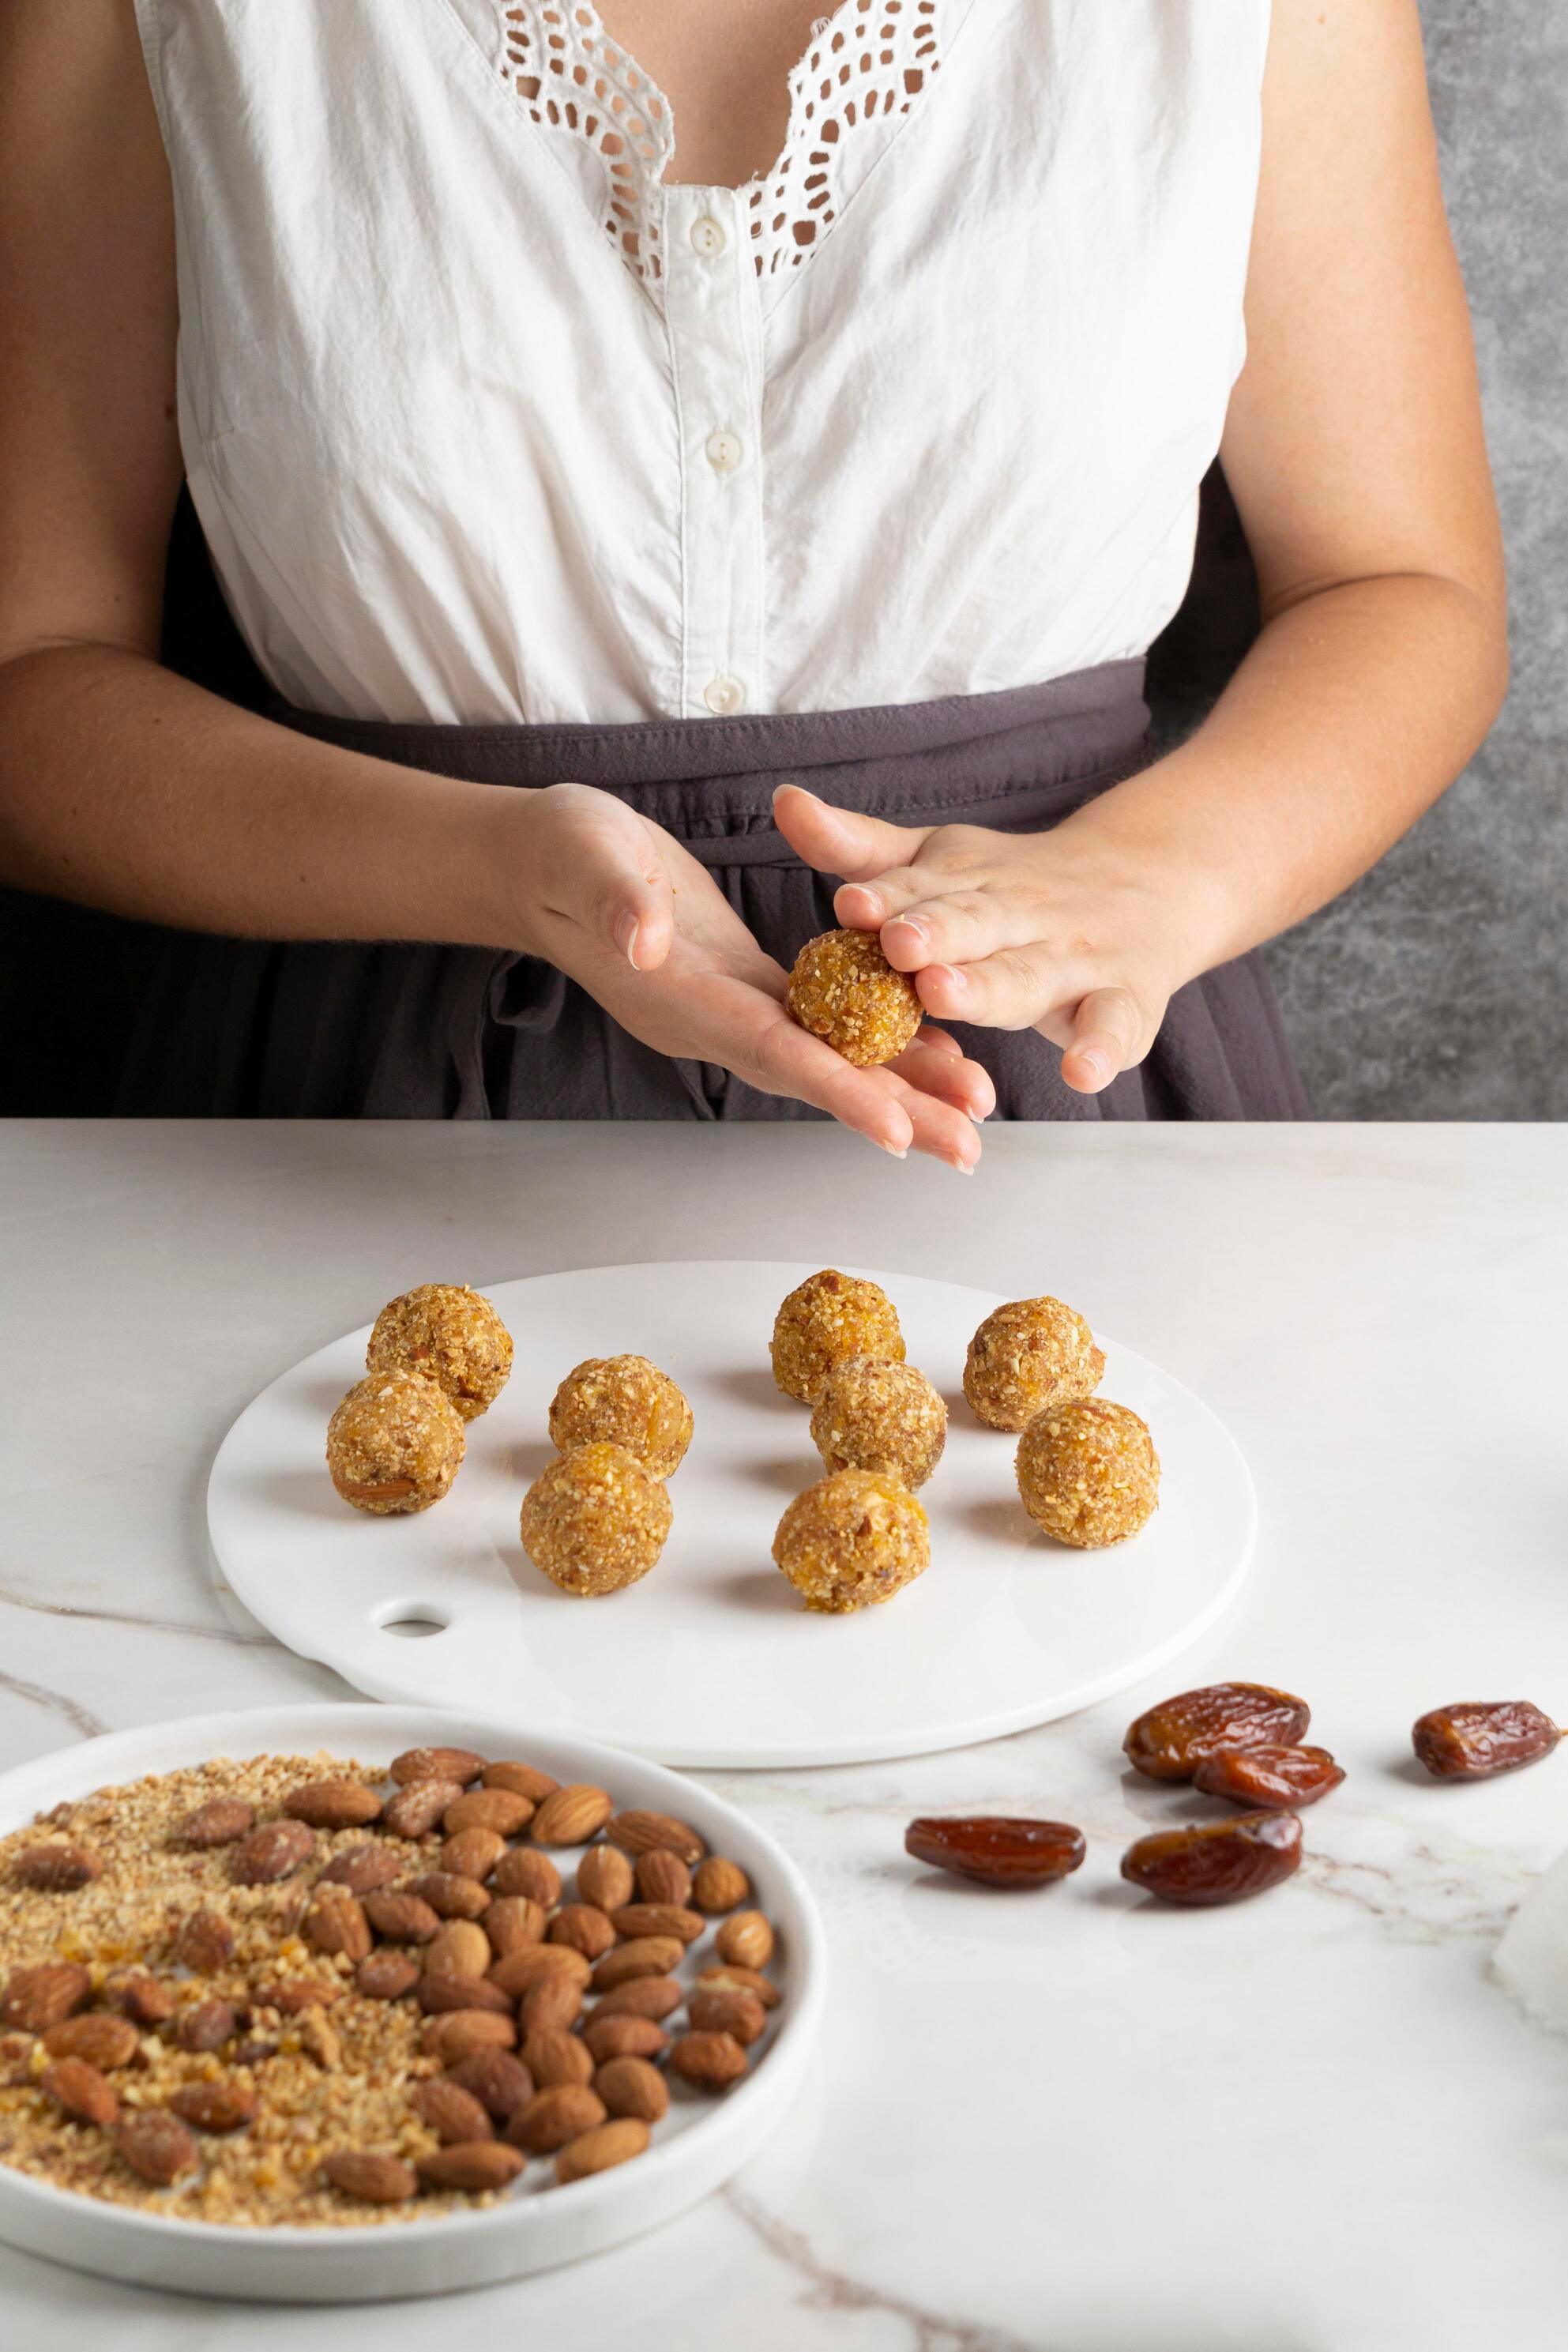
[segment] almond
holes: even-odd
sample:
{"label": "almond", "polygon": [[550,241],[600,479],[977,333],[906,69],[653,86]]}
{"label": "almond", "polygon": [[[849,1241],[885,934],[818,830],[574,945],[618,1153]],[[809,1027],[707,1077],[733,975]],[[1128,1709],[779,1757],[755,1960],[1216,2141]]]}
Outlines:
{"label": "almond", "polygon": [[735,1988],[711,1988],[692,1992],[687,2005],[691,2027],[698,2032],[727,2033],[745,2048],[760,2039],[766,2029],[766,2016],[762,2005],[752,1993]]}
{"label": "almond", "polygon": [[721,1960],[761,1971],[772,1955],[776,1945],[773,1928],[762,1913],[754,1909],[735,1913],[724,1920],[716,1936],[716,1949]]}
{"label": "almond", "polygon": [[414,1782],[443,1779],[455,1780],[461,1787],[479,1778],[485,1768],[485,1759],[472,1751],[456,1748],[414,1748],[396,1757],[389,1768],[390,1777],[401,1786]]}
{"label": "almond", "polygon": [[665,2018],[681,2006],[685,1996],[678,1981],[667,1976],[649,1976],[617,1986],[595,2002],[587,2031],[595,2023],[612,2017],[631,2017],[656,2021]]}
{"label": "almond", "polygon": [[509,2120],[505,2137],[513,2147],[535,2154],[551,2153],[565,2146],[570,2140],[604,2122],[606,2110],[594,2090],[580,2084],[560,2084],[539,2091]]}
{"label": "almond", "polygon": [[484,1787],[502,1789],[527,1798],[537,1806],[546,1797],[554,1792],[559,1784],[549,1774],[520,1761],[500,1760],[487,1765],[481,1776]]}
{"label": "almond", "polygon": [[446,1838],[440,1851],[439,1866],[444,1872],[481,1882],[490,1876],[507,1853],[505,1840],[495,1830],[476,1825]]}
{"label": "almond", "polygon": [[218,1798],[203,1804],[186,1819],[179,1834],[181,1843],[197,1850],[207,1850],[233,1843],[255,1826],[255,1810],[247,1801],[235,1798]]}
{"label": "almond", "polygon": [[426,1874],[410,1883],[404,1890],[424,1901],[444,1920],[476,1920],[490,1907],[493,1899],[488,1890],[476,1881],[454,1873],[438,1871]]}
{"label": "almond", "polygon": [[[494,1883],[498,1895],[529,1899],[548,1909],[559,1901],[561,1884],[559,1873],[547,1854],[534,1848],[526,1846],[505,1850],[494,1865]],[[586,1899],[598,1899],[583,1889]],[[581,1888],[581,1869],[577,1875]]]}
{"label": "almond", "polygon": [[495,1958],[485,1928],[467,1919],[446,1920],[424,1951],[424,1970],[427,1975],[446,1974],[462,1977],[483,1978]]}
{"label": "almond", "polygon": [[236,2033],[237,2015],[229,2001],[217,1999],[207,1999],[182,2011],[175,2027],[175,2040],[180,2047],[190,2052],[211,2053],[219,2049]]}
{"label": "almond", "polygon": [[246,2126],[256,2117],[258,2103],[255,2092],[238,2082],[218,2080],[187,2084],[173,2091],[168,2098],[168,2110],[185,2123],[201,2131],[225,2135]]}
{"label": "almond", "polygon": [[148,2108],[122,2116],[113,2128],[114,2146],[122,2160],[138,2177],[154,2186],[166,2187],[184,2174],[197,2169],[199,2159],[195,2144],[184,2124],[176,2116],[162,2109]]}
{"label": "almond", "polygon": [[506,1790],[483,1788],[462,1794],[447,1807],[441,1820],[444,1830],[450,1838],[470,1829],[486,1829],[505,1839],[517,1834],[532,1822],[536,1809],[531,1801]]}
{"label": "almond", "polygon": [[336,1855],[324,1870],[318,1885],[340,1885],[358,1898],[383,1889],[403,1875],[404,1864],[389,1848],[373,1843],[353,1846]]}
{"label": "almond", "polygon": [[632,1900],[635,1878],[631,1859],[613,1845],[599,1844],[590,1847],[579,1864],[576,1874],[577,1890],[580,1900],[595,1906],[607,1914]]}
{"label": "almond", "polygon": [[489,1906],[482,1923],[485,1933],[497,1958],[503,1958],[520,1949],[541,1943],[548,1925],[545,1908],[538,1902],[522,1895],[502,1896]]}
{"label": "almond", "polygon": [[395,2000],[412,1990],[421,1976],[420,1965],[404,1951],[378,1948],[359,1963],[355,1972],[356,1990],[368,1998]]}
{"label": "almond", "polygon": [[648,1903],[635,1903],[620,1907],[612,1916],[616,1933],[631,1941],[651,1938],[677,1940],[682,1946],[696,1941],[706,1931],[706,1922],[699,1914],[676,1906]]}
{"label": "almond", "polygon": [[340,1998],[344,1989],[339,1981],[316,1979],[285,1979],[261,1989],[257,1995],[257,2006],[272,2008],[283,2016],[301,2016],[311,2008],[329,2008]]}
{"label": "almond", "polygon": [[452,2066],[447,2079],[472,2095],[496,2124],[505,2124],[534,2094],[535,2084],[529,2069],[511,2053],[498,2048],[480,2050]]}
{"label": "almond", "polygon": [[538,2089],[567,2084],[587,2084],[592,2078],[595,2062],[581,2038],[562,2028],[544,2028],[529,2033],[522,2046],[521,2058]]}
{"label": "almond", "polygon": [[562,2185],[600,2173],[632,2159],[644,2152],[650,2144],[648,2125],[634,2117],[622,2117],[583,2133],[561,2149],[557,2159],[557,2179]]}
{"label": "almond", "polygon": [[486,2011],[466,2010],[427,2017],[421,2032],[421,2047],[424,2054],[435,2057],[444,2066],[457,2063],[487,2048],[513,2049],[517,2041],[517,2029],[512,2018]]}
{"label": "almond", "polygon": [[543,2029],[570,2027],[580,2013],[583,1997],[581,1985],[568,1979],[553,1978],[536,1982],[522,1997],[519,2014],[525,2038]]}
{"label": "almond", "polygon": [[657,2068],[642,2056],[626,2055],[612,2058],[600,2066],[593,2076],[593,2086],[611,2117],[631,2116],[648,2124],[657,2121],[668,2111],[669,2099],[668,2086]]}
{"label": "almond", "polygon": [[69,1843],[50,1842],[25,1847],[14,1860],[12,1874],[16,1883],[34,1891],[61,1893],[76,1891],[102,1874],[103,1859],[89,1849]]}
{"label": "almond", "polygon": [[461,2011],[483,2011],[509,2019],[516,2006],[510,1997],[494,1983],[473,1975],[437,1970],[422,1973],[415,1990],[419,2007],[429,2015]]}
{"label": "almond", "polygon": [[382,1817],[382,1826],[392,1834],[416,1842],[433,1833],[447,1809],[462,1796],[462,1784],[449,1778],[413,1781],[402,1787],[385,1805]]}
{"label": "almond", "polygon": [[681,1939],[674,1937],[641,1937],[619,1946],[602,1957],[593,1969],[592,1981],[595,1991],[609,1992],[640,1977],[664,1977],[678,1967],[685,1947]]}
{"label": "almond", "polygon": [[596,2063],[602,2063],[620,2056],[634,2056],[652,2059],[663,2053],[669,2047],[668,2037],[658,2023],[648,2017],[596,2015],[585,2029],[581,2039]]}
{"label": "almond", "polygon": [[304,1940],[321,1954],[341,1954],[356,1964],[370,1953],[373,1939],[368,1917],[361,1902],[344,1886],[319,1884],[303,1920],[300,1931]]}
{"label": "almond", "polygon": [[57,2101],[68,2119],[105,2128],[113,2124],[120,2112],[118,2095],[102,2073],[84,2058],[67,2055],[47,2065],[39,2078],[40,2088]]}
{"label": "almond", "polygon": [[634,1879],[637,1897],[644,1904],[683,1908],[688,1906],[693,1885],[692,1872],[677,1854],[665,1848],[654,1848],[636,1858]]}
{"label": "almond", "polygon": [[492,2121],[481,2101],[448,2076],[420,2082],[410,2092],[410,2104],[420,2118],[434,2130],[444,2145],[465,2144],[494,2137]]}
{"label": "almond", "polygon": [[569,1945],[591,1961],[600,1958],[616,1943],[617,1930],[604,1912],[590,1903],[578,1903],[563,1906],[549,1923],[548,1937],[550,1942]]}
{"label": "almond", "polygon": [[311,1830],[303,1822],[282,1818],[252,1830],[231,1849],[230,1873],[236,1884],[250,1885],[273,1884],[288,1876],[303,1865],[313,1852],[315,1841]]}
{"label": "almond", "polygon": [[706,1843],[693,1828],[674,1817],[653,1811],[634,1810],[615,1815],[607,1822],[606,1833],[611,1842],[633,1856],[653,1850],[670,1850],[690,1865],[695,1865],[706,1853]]}
{"label": "almond", "polygon": [[340,2192],[366,2202],[388,2204],[407,2200],[415,2194],[419,2184],[412,2168],[392,2155],[370,2151],[345,2149],[326,2158],[321,2169],[331,2185]]}
{"label": "almond", "polygon": [[102,1997],[109,2005],[140,2026],[162,2023],[172,2015],[176,2002],[170,1989],[149,1972],[135,1970],[111,1979],[105,1987]]}
{"label": "almond", "polygon": [[364,1783],[347,1778],[308,1782],[294,1789],[284,1801],[285,1814],[319,1830],[337,1831],[367,1825],[382,1817],[382,1801]]}
{"label": "almond", "polygon": [[735,1862],[711,1855],[698,1865],[693,1880],[692,1901],[694,1907],[708,1915],[722,1915],[748,1901],[752,1891],[750,1882],[745,1871]]}
{"label": "almond", "polygon": [[364,1913],[372,1929],[386,1941],[402,1945],[423,1945],[433,1941],[443,1925],[435,1912],[418,1896],[391,1892],[379,1892],[364,1897]]}
{"label": "almond", "polygon": [[489,1979],[514,1999],[519,1999],[538,1983],[548,1979],[559,1979],[582,1986],[588,1982],[591,1971],[587,1959],[570,1946],[547,1943],[524,1947],[497,1961],[489,1970]]}
{"label": "almond", "polygon": [[99,2012],[80,2013],[47,2029],[42,2036],[44,2048],[51,2058],[82,2060],[99,2071],[106,2073],[127,2065],[136,2054],[140,2038],[135,2025],[126,2016]]}
{"label": "almond", "polygon": [[729,2032],[692,2032],[677,2039],[670,2052],[668,2063],[673,2070],[701,2089],[716,2091],[727,2088],[747,2071],[748,2060],[740,2043]]}
{"label": "almond", "polygon": [[553,1790],[540,1804],[532,1820],[531,1835],[539,1845],[562,1847],[587,1843],[610,1819],[613,1811],[613,1801],[606,1791],[591,1784],[570,1784]]}
{"label": "almond", "polygon": [[175,1935],[173,1956],[176,1963],[198,1974],[212,1974],[232,1960],[235,1946],[234,1932],[223,1916],[208,1910],[198,1910],[183,1917]]}
{"label": "almond", "polygon": [[699,1972],[696,1979],[697,1990],[739,1990],[751,1993],[767,2011],[779,2004],[782,1996],[778,1987],[758,1970],[732,1963],[709,1968]]}
{"label": "almond", "polygon": [[506,2186],[523,2170],[526,2159],[518,2150],[491,2137],[446,2147],[420,2160],[416,2169],[422,2185],[431,2189],[476,2193],[497,2190]]}

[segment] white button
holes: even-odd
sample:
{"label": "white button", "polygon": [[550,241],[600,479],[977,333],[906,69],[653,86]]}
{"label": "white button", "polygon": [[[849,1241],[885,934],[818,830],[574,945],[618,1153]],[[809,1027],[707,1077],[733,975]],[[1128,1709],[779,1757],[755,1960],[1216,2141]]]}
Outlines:
{"label": "white button", "polygon": [[742,457],[742,446],[737,435],[720,428],[710,435],[706,445],[706,455],[712,467],[719,473],[728,473],[737,467]]}
{"label": "white button", "polygon": [[704,692],[704,698],[710,709],[717,715],[730,715],[739,710],[743,705],[745,690],[741,681],[727,674],[720,674],[710,680]]}
{"label": "white button", "polygon": [[726,233],[721,224],[710,215],[702,215],[693,222],[690,232],[691,242],[696,252],[707,257],[715,257],[723,251],[727,241]]}

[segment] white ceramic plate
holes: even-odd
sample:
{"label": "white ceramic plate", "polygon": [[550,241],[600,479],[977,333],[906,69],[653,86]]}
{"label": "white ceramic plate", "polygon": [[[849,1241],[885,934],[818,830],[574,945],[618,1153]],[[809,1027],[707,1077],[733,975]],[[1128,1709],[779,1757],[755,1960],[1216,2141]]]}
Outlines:
{"label": "white ceramic plate", "polygon": [[[235,1422],[218,1454],[208,1491],[209,1527],[218,1562],[241,1601],[280,1639],[376,1697],[520,1712],[530,1723],[601,1738],[671,1763],[710,1768],[833,1764],[955,1748],[1065,1715],[1145,1676],[1197,1638],[1227,1605],[1249,1564],[1257,1514],[1251,1482],[1235,1443],[1205,1405],[1159,1369],[1109,1339],[1103,1392],[1146,1418],[1163,1463],[1161,1507],[1132,1542],[1100,1553],[1061,1549],[1033,1531],[1016,1496],[1013,1439],[979,1426],[960,1393],[966,1344],[998,1297],[930,1279],[880,1276],[901,1317],[909,1356],[949,1399],[946,1455],[922,1496],[932,1519],[932,1567],[890,1603],[844,1618],[807,1613],[769,1558],[775,1527],[789,1498],[823,1473],[801,1408],[773,1386],[767,1350],[777,1305],[812,1266],[723,1261],[601,1267],[492,1286],[490,1295],[516,1339],[515,1371],[497,1405],[468,1428],[468,1455],[451,1495],[426,1514],[372,1518],[340,1501],[324,1469],[325,1424],[340,1396],[363,1372],[366,1328],[334,1342],[271,1384]],[[583,1358],[643,1352],[673,1374],[693,1403],[696,1435],[671,1486],[674,1528],[659,1566],[634,1588],[597,1601],[565,1596],[528,1560],[517,1536],[521,1495],[549,1459],[547,1409],[559,1381]]]}
{"label": "white ceramic plate", "polygon": [[[827,1948],[814,1900],[800,1873],[774,1841],[728,1804],[653,1764],[570,1737],[538,1732],[521,1711],[500,1715],[347,1704],[229,1712],[99,1738],[0,1775],[0,1835],[26,1824],[37,1811],[110,1785],[218,1757],[324,1750],[371,1765],[416,1744],[456,1744],[495,1756],[521,1756],[558,1777],[607,1786],[622,1804],[674,1812],[745,1868],[780,1938],[773,1973],[786,1995],[757,2069],[720,2101],[674,2101],[648,2153],[626,2166],[568,2187],[531,2187],[548,2169],[533,2163],[519,2189],[496,2206],[396,2226],[241,2229],[152,2215],[57,2189],[0,2164],[0,2238],[32,2253],[130,2283],[196,2294],[282,2302],[388,2300],[497,2283],[598,2252],[674,2218],[721,2185],[757,2150],[784,2114],[800,2084],[825,2001]],[[564,1875],[577,1857],[559,1855]]]}

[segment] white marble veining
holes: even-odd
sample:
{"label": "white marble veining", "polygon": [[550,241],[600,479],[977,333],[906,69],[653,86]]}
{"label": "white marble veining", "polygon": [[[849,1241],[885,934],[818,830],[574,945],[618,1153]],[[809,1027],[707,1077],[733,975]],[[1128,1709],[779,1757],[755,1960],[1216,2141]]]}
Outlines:
{"label": "white marble veining", "polygon": [[[834,1994],[812,2085],[783,2134],[730,2189],[670,2229],[591,2264],[445,2306],[402,2305],[378,2323],[394,2352],[444,2348],[456,2318],[487,2341],[542,2341],[585,2352],[1546,2352],[1568,2340],[1568,2041],[1531,2022],[1492,1973],[1496,1943],[1516,1903],[1568,1843],[1568,1756],[1485,1787],[1439,1789],[1409,1762],[1409,1720],[1447,1697],[1528,1696],[1568,1720],[1568,1479],[1561,1335],[1568,1316],[1568,1129],[999,1129],[972,1185],[820,1129],[13,1125],[0,1131],[0,1284],[5,1335],[0,1443],[0,1762],[200,1706],[263,1704],[338,1686],[249,1625],[211,1579],[201,1494],[216,1440],[261,1383],[414,1279],[445,1272],[480,1283],[597,1260],[723,1255],[836,1257],[1013,1291],[1051,1288],[1199,1391],[1239,1437],[1260,1490],[1260,1562],[1235,1610],[1161,1685],[1233,1673],[1302,1690],[1350,1779],[1306,1820],[1309,1859],[1296,1882],[1258,1903],[1205,1916],[1145,1906],[1116,1877],[1124,1843],[1193,1801],[1120,1771],[1120,1731],[1155,1688],[1042,1730],[944,1757],[826,1771],[706,1776],[784,1839],[816,1885],[833,1943]],[[0,2339],[48,2352],[109,2337],[126,2352],[350,2352],[370,2321],[355,2312],[246,2310],[133,2293],[0,2251]],[[998,1897],[935,1880],[901,1853],[913,1811],[1043,1809],[1082,1824],[1087,1866],[1048,1895]]]}

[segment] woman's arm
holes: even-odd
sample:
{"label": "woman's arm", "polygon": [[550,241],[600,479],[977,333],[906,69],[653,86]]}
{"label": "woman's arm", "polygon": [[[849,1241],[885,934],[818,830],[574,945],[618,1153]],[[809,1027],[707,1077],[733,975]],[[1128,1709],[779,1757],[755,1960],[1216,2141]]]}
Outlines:
{"label": "woman's arm", "polygon": [[125,915],[227,934],[265,938],[431,940],[541,954],[580,982],[631,1033],[659,1052],[722,1065],[764,1091],[804,1099],[900,1156],[911,1146],[967,1170],[980,1151],[971,1121],[995,1103],[988,1076],[934,1031],[886,1070],[859,1071],[788,1020],[784,980],[703,871],[665,835],[607,795],[570,783],[531,793],[454,782],[315,742],[182,681],[157,663],[164,555],[182,470],[175,425],[176,264],[168,171],[129,0],[0,0],[0,311],[9,329],[0,396],[0,879]]}
{"label": "woman's arm", "polygon": [[841,920],[873,928],[936,1016],[1040,1030],[1062,1047],[1067,1081],[1091,1093],[1148,1051],[1173,989],[1300,919],[1362,874],[1442,792],[1481,741],[1504,693],[1507,664],[1503,561],[1485,450],[1466,301],[1443,211],[1416,0],[1276,0],[1265,86],[1263,167],[1247,298],[1249,356],[1232,399],[1222,454],[1260,571],[1265,628],[1207,720],[1183,747],[1029,845],[956,828],[895,836],[789,792],[780,798],[779,821],[811,864],[849,877],[838,898]]}

